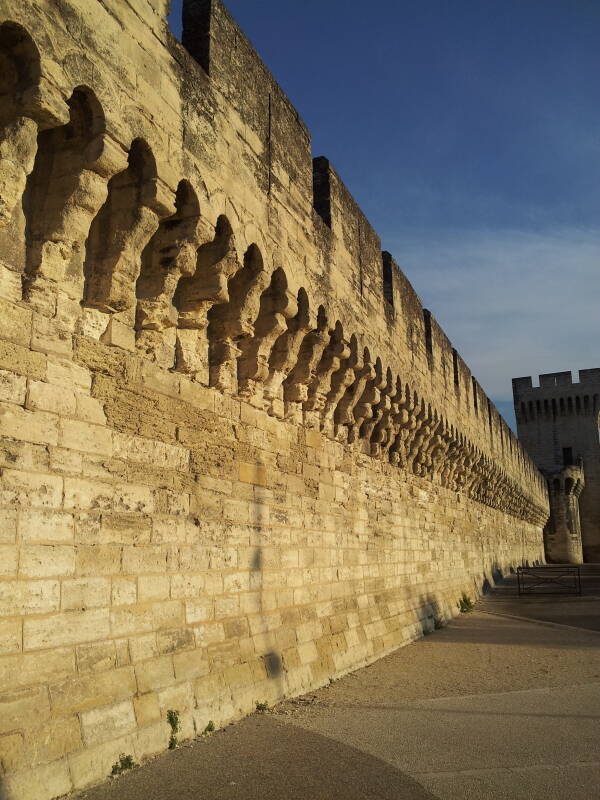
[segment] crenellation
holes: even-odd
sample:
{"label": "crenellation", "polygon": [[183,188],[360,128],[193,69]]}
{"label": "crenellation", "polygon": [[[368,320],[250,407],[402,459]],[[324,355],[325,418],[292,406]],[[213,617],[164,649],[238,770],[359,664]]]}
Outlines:
{"label": "crenellation", "polygon": [[[3,764],[15,800],[44,800],[102,779],[125,749],[138,759],[166,748],[165,710],[179,709],[187,738],[202,732],[209,718],[222,725],[254,709],[257,700],[275,702],[371,662],[423,633],[425,587],[440,619],[452,617],[462,591],[475,596],[494,570],[542,559],[541,530],[550,510],[546,484],[390,254],[327,159],[312,159],[310,133],[219,0],[185,0],[183,47],[166,31],[164,0],[100,3],[66,0],[60,11],[34,0],[0,0],[0,90],[4,99],[0,124],[0,291],[3,296],[0,335],[0,537],[4,553],[0,578],[0,673],[21,663],[22,698],[0,688],[1,719],[0,753],[22,722],[32,742],[47,742],[46,719],[65,722],[48,762],[25,771],[21,760]],[[582,393],[581,408],[594,409],[594,391]],[[581,371],[590,387],[597,371]],[[45,715],[32,714],[32,696]]]}

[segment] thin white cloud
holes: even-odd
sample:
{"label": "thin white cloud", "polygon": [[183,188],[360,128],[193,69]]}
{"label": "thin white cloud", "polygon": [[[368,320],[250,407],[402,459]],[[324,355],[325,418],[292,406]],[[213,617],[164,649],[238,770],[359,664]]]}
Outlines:
{"label": "thin white cloud", "polygon": [[492,399],[501,403],[512,397],[511,378],[519,376],[600,366],[600,232],[576,228],[564,228],[545,232],[528,232],[504,230],[430,233],[417,236],[398,234],[394,241],[386,240],[386,247],[392,251],[427,307],[431,309],[455,346]]}

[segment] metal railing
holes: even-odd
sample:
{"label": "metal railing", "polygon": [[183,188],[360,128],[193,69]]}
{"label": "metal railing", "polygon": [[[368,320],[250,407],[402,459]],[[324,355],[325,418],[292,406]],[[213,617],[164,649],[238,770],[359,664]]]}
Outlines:
{"label": "metal railing", "polygon": [[518,595],[571,594],[581,595],[581,575],[579,565],[545,565],[543,566],[519,567],[517,571]]}

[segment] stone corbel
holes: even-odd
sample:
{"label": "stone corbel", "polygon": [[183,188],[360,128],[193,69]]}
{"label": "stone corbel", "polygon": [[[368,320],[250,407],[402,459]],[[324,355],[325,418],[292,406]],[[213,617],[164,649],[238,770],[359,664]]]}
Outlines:
{"label": "stone corbel", "polygon": [[27,178],[33,169],[37,148],[37,139],[39,130],[66,124],[69,118],[68,107],[61,93],[42,75],[38,85],[26,89],[16,101],[16,117],[6,121],[0,132],[0,228],[11,221],[13,212],[25,189]]}
{"label": "stone corbel", "polygon": [[287,420],[302,421],[302,405],[308,398],[309,385],[315,376],[317,369],[330,338],[326,317],[318,321],[318,327],[305,336],[300,347],[297,363],[283,382],[284,415]]}
{"label": "stone corbel", "polygon": [[348,356],[349,352],[348,346],[344,340],[341,326],[337,326],[331,333],[330,341],[324,352],[308,391],[308,397],[303,406],[305,417],[305,422],[308,427],[319,427],[321,413],[325,405],[328,393],[331,387],[331,378],[334,372],[338,370],[342,359]]}
{"label": "stone corbel", "polygon": [[301,307],[295,317],[288,319],[286,331],[280,335],[275,344],[269,358],[269,374],[263,386],[263,395],[265,402],[265,408],[279,418],[285,416],[282,385],[298,361],[300,352],[304,338],[316,325],[316,320],[307,307]]}
{"label": "stone corbel", "polygon": [[364,439],[365,444],[364,449],[366,454],[371,454],[371,441],[374,430],[384,415],[388,415],[391,408],[391,395],[394,390],[394,383],[391,374],[388,376],[386,372],[382,371],[380,382],[376,385],[379,395],[379,399],[372,407],[372,412],[370,416],[364,419],[359,432],[360,438]]}
{"label": "stone corbel", "polygon": [[336,428],[334,419],[336,410],[341,399],[345,394],[347,389],[355,380],[358,357],[355,339],[353,343],[346,343],[341,360],[339,369],[331,375],[331,388],[327,395],[323,410],[321,425],[321,429],[327,435],[335,437],[336,432]]}
{"label": "stone corbel", "polygon": [[274,294],[264,298],[263,308],[254,327],[254,335],[250,338],[245,338],[240,344],[240,355],[238,359],[238,392],[256,407],[263,408],[263,386],[269,375],[269,359],[273,347],[277,339],[287,329],[287,321],[296,315],[298,311],[296,296],[287,290],[281,295]]}

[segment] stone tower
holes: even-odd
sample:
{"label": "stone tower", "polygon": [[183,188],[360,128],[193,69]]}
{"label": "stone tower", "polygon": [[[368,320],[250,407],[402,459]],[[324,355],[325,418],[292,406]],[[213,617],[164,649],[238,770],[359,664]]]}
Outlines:
{"label": "stone tower", "polygon": [[513,378],[513,392],[519,439],[547,478],[551,505],[551,517],[545,529],[546,556],[549,560],[575,563],[600,561],[600,449],[599,436],[600,386],[600,368],[580,370],[578,383],[573,383],[571,371],[539,375],[539,387],[533,387],[531,377]]}

